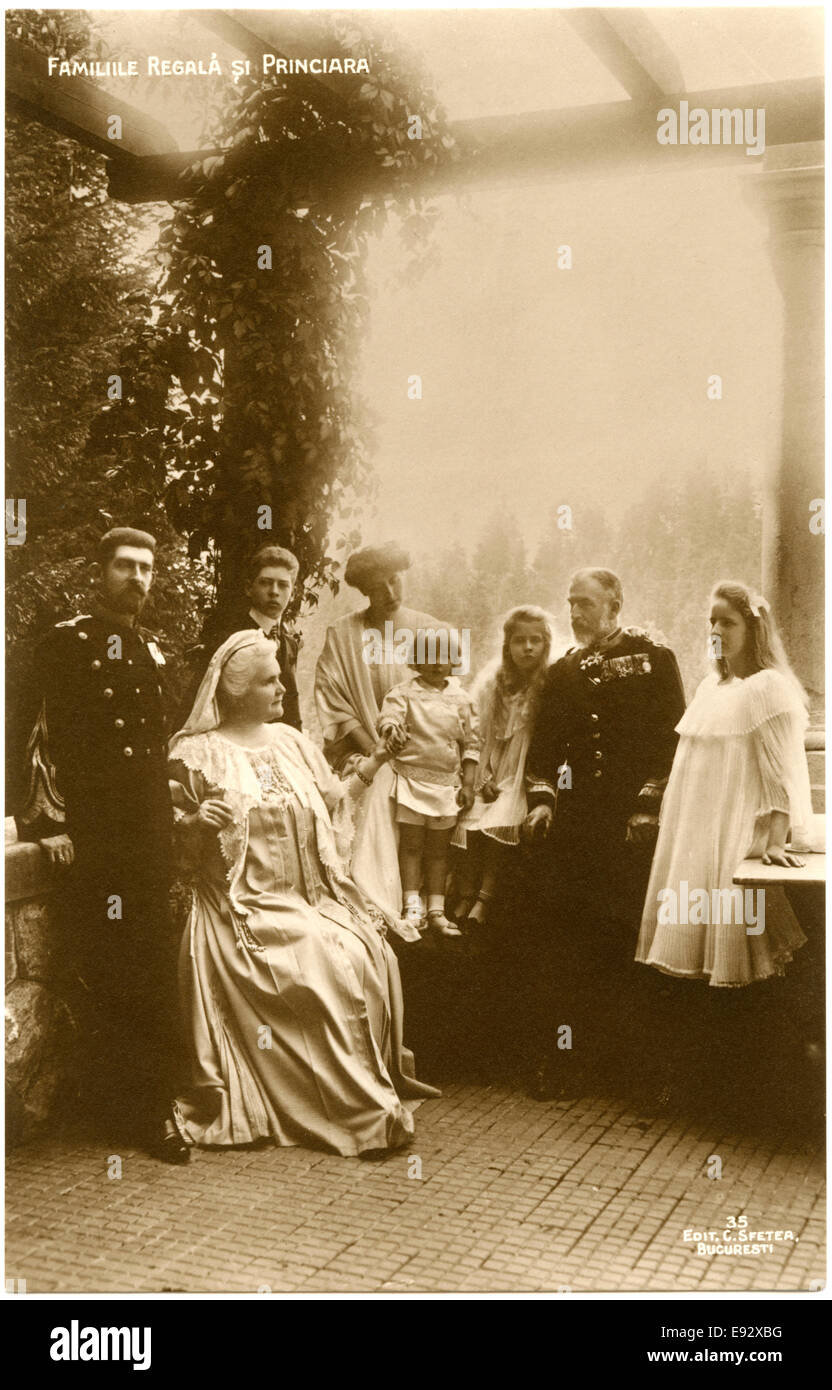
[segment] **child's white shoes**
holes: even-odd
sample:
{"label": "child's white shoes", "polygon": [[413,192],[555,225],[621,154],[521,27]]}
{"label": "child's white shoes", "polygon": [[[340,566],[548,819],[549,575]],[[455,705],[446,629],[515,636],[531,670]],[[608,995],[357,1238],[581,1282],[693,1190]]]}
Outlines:
{"label": "child's white shoes", "polygon": [[401,920],[408,929],[418,934],[425,925],[425,908],[417,894],[405,901]]}

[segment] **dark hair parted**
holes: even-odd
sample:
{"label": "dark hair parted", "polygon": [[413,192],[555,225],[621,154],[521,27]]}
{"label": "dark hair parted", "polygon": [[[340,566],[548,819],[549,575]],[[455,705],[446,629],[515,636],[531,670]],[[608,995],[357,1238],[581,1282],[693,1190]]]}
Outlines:
{"label": "dark hair parted", "polygon": [[344,578],[348,585],[367,595],[371,586],[379,580],[408,569],[411,564],[411,558],[408,552],[396,542],[391,541],[377,547],[367,547],[353,553],[349,558],[345,567]]}
{"label": "dark hair parted", "polygon": [[97,546],[96,559],[100,565],[105,566],[112,560],[119,547],[128,546],[149,550],[155,556],[157,543],[155,537],[144,531],[127,527],[115,527],[106,532],[100,539]]}

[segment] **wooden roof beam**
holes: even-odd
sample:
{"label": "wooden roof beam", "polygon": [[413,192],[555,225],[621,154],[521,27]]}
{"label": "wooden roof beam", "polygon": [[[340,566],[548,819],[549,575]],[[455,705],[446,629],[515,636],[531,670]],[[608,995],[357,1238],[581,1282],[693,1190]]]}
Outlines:
{"label": "wooden roof beam", "polygon": [[[340,57],[348,56],[333,42],[313,41],[308,26],[304,27],[304,12],[235,9],[231,10],[195,10],[190,13],[192,18],[253,61],[255,73],[262,74],[262,55],[271,52],[282,58]],[[305,92],[330,112],[346,111],[346,95],[354,83],[365,79],[351,74],[301,74],[293,76],[293,83],[305,85]]]}
{"label": "wooden roof beam", "polygon": [[679,109],[682,99],[693,109],[764,108],[766,147],[824,140],[824,78],[810,78],[668,95],[648,104],[628,101],[511,116],[478,118],[455,123],[452,128],[463,158],[438,174],[437,181],[447,185],[472,181],[502,180],[519,177],[528,179],[552,174],[580,178],[634,168],[673,170],[734,160],[750,170],[761,165],[760,157],[747,157],[744,145],[681,145],[670,147],[657,143],[658,111],[665,108]]}
{"label": "wooden roof beam", "polygon": [[[732,160],[750,169],[759,166],[759,158],[746,157],[744,145],[681,145],[671,148],[657,143],[657,113],[663,107],[676,107],[684,99],[692,109],[765,107],[767,147],[823,140],[824,134],[824,86],[820,77],[661,98],[661,103],[641,104],[629,100],[595,107],[579,107],[510,116],[476,118],[451,124],[463,158],[435,172],[428,170],[416,176],[413,183],[423,191],[441,191],[466,183],[540,178],[553,175],[586,177],[633,168],[688,168]],[[129,202],[175,200],[187,195],[178,176],[185,167],[218,151],[204,151],[114,162],[111,175],[111,195]],[[365,167],[343,170],[345,183],[364,185],[368,197],[383,196],[388,172],[370,157]]]}
{"label": "wooden roof beam", "polygon": [[[48,76],[47,56],[12,38],[6,38],[6,98],[8,110],[48,126],[113,159],[150,156],[178,149],[166,127],[117,96],[110,94],[85,77]],[[119,141],[108,137],[110,119],[115,114],[122,119],[122,136]]]}
{"label": "wooden roof beam", "polygon": [[[750,169],[759,166],[759,158],[746,157],[744,145],[682,145],[671,148],[657,143],[657,113],[663,107],[676,107],[683,98],[692,108],[764,107],[766,112],[766,143],[769,147],[824,139],[824,80],[818,78],[663,97],[660,103],[640,104],[629,100],[595,107],[579,107],[510,116],[478,118],[451,124],[463,158],[434,173],[428,170],[415,176],[413,184],[423,191],[441,191],[470,182],[502,181],[517,177],[529,180],[549,176],[587,177],[633,168],[688,168],[732,160]],[[129,202],[175,200],[187,195],[178,174],[192,163],[222,151],[208,150],[112,163],[111,195]],[[367,197],[384,196],[388,172],[369,156],[366,166],[343,170],[344,183],[366,187]]]}
{"label": "wooden roof beam", "polygon": [[621,9],[573,8],[559,11],[601,62],[635,101],[648,102],[684,89],[684,80],[680,64],[642,9]]}
{"label": "wooden roof beam", "polygon": [[189,197],[187,185],[180,181],[181,175],[193,165],[210,157],[222,155],[226,152],[221,146],[194,151],[183,151],[139,157],[128,156],[113,160],[108,166],[108,185],[110,198],[131,204],[157,202],[175,202]]}

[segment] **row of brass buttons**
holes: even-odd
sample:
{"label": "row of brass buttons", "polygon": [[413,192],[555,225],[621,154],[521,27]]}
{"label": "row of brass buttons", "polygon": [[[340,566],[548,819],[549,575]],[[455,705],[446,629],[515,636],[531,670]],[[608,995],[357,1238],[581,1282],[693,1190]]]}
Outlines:
{"label": "row of brass buttons", "polygon": [[[590,717],[593,722],[597,723],[599,719],[599,715],[594,711],[590,713]],[[602,777],[602,769],[596,768],[593,775],[596,779]],[[595,756],[599,761],[602,757],[602,754],[600,750],[595,750]],[[597,731],[593,731],[593,739],[596,740],[600,738],[600,733]]]}
{"label": "row of brass buttons", "polygon": [[[88,640],[89,635],[86,631],[80,630],[77,634],[80,640]],[[92,662],[93,669],[99,669],[101,665],[101,661],[96,659]],[[126,664],[133,666],[133,658],[126,658]],[[111,658],[114,659],[122,659],[120,658]]]}

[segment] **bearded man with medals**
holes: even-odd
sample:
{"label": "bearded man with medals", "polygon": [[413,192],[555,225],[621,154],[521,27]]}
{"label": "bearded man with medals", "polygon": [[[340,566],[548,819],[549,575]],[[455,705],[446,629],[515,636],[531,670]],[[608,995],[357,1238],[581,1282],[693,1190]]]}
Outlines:
{"label": "bearded man with medals", "polygon": [[623,595],[620,580],[610,570],[580,570],[571,581],[568,598],[572,628],[577,644],[550,668],[543,689],[526,765],[527,814],[523,837],[535,846],[528,888],[527,941],[530,951],[528,990],[532,1007],[532,1094],[541,1099],[582,1093],[603,1074],[606,1062],[622,1060],[634,999],[634,949],[657,831],[659,807],[677,743],[675,728],[685,710],[684,690],[674,654],[639,630],[619,625]]}

